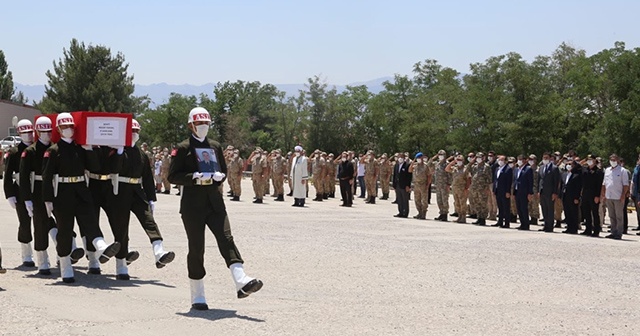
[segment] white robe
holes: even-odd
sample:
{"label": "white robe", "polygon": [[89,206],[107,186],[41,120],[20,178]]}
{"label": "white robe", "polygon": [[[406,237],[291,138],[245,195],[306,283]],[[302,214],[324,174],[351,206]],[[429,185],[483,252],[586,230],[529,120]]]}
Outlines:
{"label": "white robe", "polygon": [[293,163],[291,167],[290,178],[292,179],[293,197],[299,199],[304,199],[306,196],[306,186],[301,181],[308,181],[308,169],[307,156],[294,157],[293,158]]}

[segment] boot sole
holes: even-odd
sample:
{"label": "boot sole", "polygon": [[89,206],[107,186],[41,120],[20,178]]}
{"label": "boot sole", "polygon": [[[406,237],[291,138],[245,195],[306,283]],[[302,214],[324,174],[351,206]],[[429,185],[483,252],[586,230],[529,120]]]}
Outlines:
{"label": "boot sole", "polygon": [[157,263],[156,261],[156,266],[158,269],[162,268],[173,261],[175,257],[175,253],[173,252],[168,252],[161,257]]}
{"label": "boot sole", "polygon": [[119,252],[121,245],[119,242],[114,242],[114,243],[108,246],[99,258],[100,263],[103,264],[109,261],[110,258],[114,256]]}
{"label": "boot sole", "polygon": [[74,264],[78,262],[83,256],[84,258],[85,253],[84,249],[80,248],[76,248],[71,252],[70,256],[72,264]]}
{"label": "boot sole", "polygon": [[129,265],[138,259],[140,255],[138,251],[132,251],[130,252],[129,252],[126,258],[126,262],[128,266]]}
{"label": "boot sole", "polygon": [[245,285],[242,289],[237,292],[237,297],[240,299],[248,297],[249,295],[258,291],[263,287],[263,282],[260,280],[254,279]]}

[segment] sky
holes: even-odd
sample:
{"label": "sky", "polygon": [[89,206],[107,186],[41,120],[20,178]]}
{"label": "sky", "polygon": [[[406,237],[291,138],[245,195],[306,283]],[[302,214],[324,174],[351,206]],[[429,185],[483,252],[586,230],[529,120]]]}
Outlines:
{"label": "sky", "polygon": [[492,56],[516,51],[529,61],[538,55],[550,55],[563,41],[590,54],[613,47],[615,41],[624,41],[629,49],[640,46],[639,22],[640,1],[506,0],[441,1],[377,0],[319,0],[315,1],[199,0],[73,1],[57,0],[53,1],[4,1],[0,6],[0,48],[4,53],[15,82],[29,85],[46,84],[46,72],[75,38],[87,44],[108,46],[113,53],[122,52],[129,65],[129,73],[134,75],[134,83],[144,85],[159,83],[201,85],[210,82],[244,80],[276,84],[297,84],[317,74],[331,84],[346,84],[401,74],[410,74],[414,63],[427,59],[437,59],[441,65],[466,73],[471,63],[481,62]]}

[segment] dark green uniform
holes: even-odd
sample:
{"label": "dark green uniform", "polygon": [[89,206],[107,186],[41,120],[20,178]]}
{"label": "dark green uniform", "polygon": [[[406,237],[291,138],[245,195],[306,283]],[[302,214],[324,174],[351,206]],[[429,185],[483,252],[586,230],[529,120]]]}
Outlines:
{"label": "dark green uniform", "polygon": [[[92,149],[96,155],[99,163],[97,169],[90,170],[89,179],[89,189],[91,193],[94,206],[94,215],[96,223],[98,223],[99,236],[103,236],[99,226],[100,220],[100,209],[102,208],[106,213],[112,232],[116,236],[111,212],[113,205],[109,200],[113,193],[113,187],[110,178],[111,171],[116,169],[116,165],[118,164],[116,150],[103,145],[102,147]],[[95,248],[89,241],[86,245],[88,251],[94,252]],[[81,227],[81,234],[84,238],[85,235]]]}
{"label": "dark green uniform", "polygon": [[223,154],[219,143],[205,138],[203,143],[192,137],[178,145],[171,153],[172,157],[168,179],[170,183],[177,184],[183,186],[180,211],[187,236],[189,250],[187,259],[189,278],[195,280],[202,279],[206,274],[204,266],[204,235],[205,225],[209,227],[216,239],[220,253],[225,260],[227,266],[236,263],[244,263],[233,240],[223,197],[219,187],[225,181],[216,182],[212,180],[200,184],[193,179],[193,174],[199,170],[195,148],[213,148],[221,172],[227,175],[227,169]]}
{"label": "dark green uniform", "polygon": [[33,239],[31,229],[31,219],[25,206],[24,199],[20,192],[18,184],[19,176],[14,180],[15,174],[19,173],[20,162],[23,151],[28,147],[21,141],[18,146],[10,148],[9,150],[5,152],[4,190],[6,198],[15,197],[17,201],[16,210],[19,220],[18,237],[18,241],[25,244],[30,243]]}
{"label": "dark green uniform", "polygon": [[34,249],[37,251],[46,251],[49,245],[49,239],[48,232],[54,227],[47,214],[42,194],[42,174],[43,168],[46,163],[44,156],[45,152],[50,146],[38,141],[28,147],[23,151],[19,169],[20,193],[24,201],[33,201],[34,241]]}
{"label": "dark green uniform", "polygon": [[[57,222],[58,230],[56,247],[58,256],[63,257],[70,256],[73,236],[74,218],[77,222],[87,239],[87,247],[96,238],[101,236],[97,221],[95,219],[93,199],[84,179],[84,170],[99,170],[99,163],[95,153],[85,150],[74,142],[68,143],[61,139],[57,144],[53,145],[45,152],[45,156],[48,160],[43,171],[43,202],[53,202],[54,212]],[[59,178],[67,181],[58,183],[57,197],[55,196],[53,182],[55,173]]]}
{"label": "dark green uniform", "polygon": [[155,183],[147,155],[138,148],[139,147],[125,147],[123,155],[116,155],[121,157],[114,173],[119,173],[119,180],[118,193],[116,196],[111,191],[107,201],[111,206],[111,210],[114,229],[115,240],[121,243],[121,248],[116,258],[121,259],[126,258],[128,253],[128,238],[130,215],[132,211],[136,217],[152,243],[157,240],[163,240],[150,209],[149,201],[156,201]]}

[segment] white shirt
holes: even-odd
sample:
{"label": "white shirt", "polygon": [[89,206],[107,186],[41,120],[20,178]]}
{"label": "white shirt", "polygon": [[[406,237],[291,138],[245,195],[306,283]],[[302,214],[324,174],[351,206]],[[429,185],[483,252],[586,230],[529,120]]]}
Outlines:
{"label": "white shirt", "polygon": [[365,164],[358,161],[357,170],[357,176],[360,177],[365,175]]}
{"label": "white shirt", "polygon": [[155,162],[155,175],[160,175],[160,173],[162,162],[163,161],[159,160]]}
{"label": "white shirt", "polygon": [[629,186],[629,175],[627,171],[623,168],[618,165],[614,168],[610,167],[606,168],[603,183],[606,189],[605,194],[606,199],[617,200],[621,198],[624,186]]}

